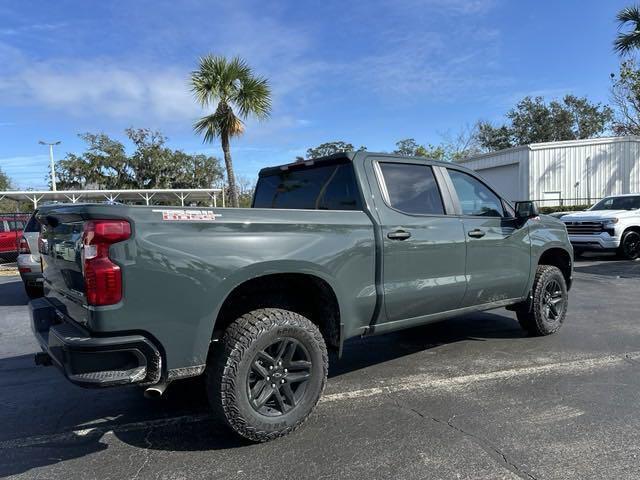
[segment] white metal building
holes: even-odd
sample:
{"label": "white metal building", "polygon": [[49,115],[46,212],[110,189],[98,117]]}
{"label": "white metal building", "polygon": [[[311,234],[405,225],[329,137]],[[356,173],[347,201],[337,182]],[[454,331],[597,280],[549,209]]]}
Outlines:
{"label": "white metal building", "polygon": [[514,200],[537,200],[542,205],[553,206],[563,204],[587,204],[611,194],[640,193],[640,137],[628,136],[531,144],[472,157],[459,162],[471,169],[475,170],[507,198]]}

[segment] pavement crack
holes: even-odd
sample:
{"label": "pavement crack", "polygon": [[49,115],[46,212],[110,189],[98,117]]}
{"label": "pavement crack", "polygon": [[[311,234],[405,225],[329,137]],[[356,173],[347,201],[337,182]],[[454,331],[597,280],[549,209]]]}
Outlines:
{"label": "pavement crack", "polygon": [[150,437],[153,432],[154,428],[150,427],[147,432],[144,438],[146,445],[144,448],[144,458],[141,464],[132,478],[131,476],[131,480],[137,480],[139,476],[142,471],[148,464],[150,459],[151,453],[151,449],[153,445],[150,439]]}
{"label": "pavement crack", "polygon": [[[466,430],[453,423],[456,414],[452,416],[446,421],[430,415],[427,415],[413,408],[408,407],[409,410],[423,419],[432,421],[448,428],[463,436],[467,437],[488,454],[492,458],[503,467],[520,477],[526,480],[538,480],[537,478],[514,461],[499,448],[485,438],[481,437],[474,433]],[[394,399],[394,401],[399,408],[406,408],[400,405],[398,401]]]}

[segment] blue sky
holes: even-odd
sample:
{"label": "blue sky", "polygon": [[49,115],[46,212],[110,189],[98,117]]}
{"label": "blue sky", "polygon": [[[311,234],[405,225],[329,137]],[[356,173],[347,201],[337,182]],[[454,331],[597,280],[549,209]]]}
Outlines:
{"label": "blue sky", "polygon": [[245,135],[231,144],[238,174],[253,178],[260,167],[291,161],[311,146],[338,138],[374,150],[392,150],[396,140],[411,137],[422,143],[438,143],[442,134],[453,134],[480,119],[500,121],[505,111],[524,95],[542,95],[551,99],[571,92],[601,102],[609,101],[609,74],[616,71],[619,61],[611,47],[616,32],[615,13],[629,1],[454,0],[278,1],[111,1],[101,2],[61,1],[20,2],[0,0],[0,166],[19,188],[44,188],[48,162],[47,150],[37,140],[62,141],[55,156],[83,150],[77,133],[101,131],[121,139],[126,126],[158,128],[169,137],[171,147],[221,156],[219,144],[205,145],[190,130],[200,111],[188,92],[188,77],[202,54],[240,55],[272,83],[274,105],[271,120],[261,123],[249,121]]}

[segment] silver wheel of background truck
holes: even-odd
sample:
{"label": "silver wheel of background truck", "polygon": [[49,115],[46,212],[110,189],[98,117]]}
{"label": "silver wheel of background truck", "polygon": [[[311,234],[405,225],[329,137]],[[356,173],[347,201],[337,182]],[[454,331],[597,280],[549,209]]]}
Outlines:
{"label": "silver wheel of background truck", "polygon": [[561,327],[566,315],[568,303],[568,293],[565,279],[562,273],[557,267],[548,265],[538,265],[532,291],[531,299],[515,310],[520,325],[531,335],[538,336],[548,335],[556,332]]}
{"label": "silver wheel of background truck", "polygon": [[219,345],[215,345],[206,371],[206,385],[209,401],[217,416],[234,432],[252,441],[262,442],[286,435],[300,426],[306,419],[317,403],[326,383],[328,368],[328,356],[324,340],[316,325],[306,318],[294,312],[272,308],[265,308],[246,313],[228,326]]}

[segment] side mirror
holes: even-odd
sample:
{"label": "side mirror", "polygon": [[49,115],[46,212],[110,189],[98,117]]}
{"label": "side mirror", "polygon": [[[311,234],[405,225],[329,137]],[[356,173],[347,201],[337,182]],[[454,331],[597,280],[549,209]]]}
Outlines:
{"label": "side mirror", "polygon": [[537,217],[539,214],[538,209],[534,201],[522,201],[515,203],[516,218],[525,221],[531,218]]}

